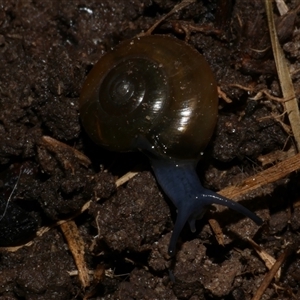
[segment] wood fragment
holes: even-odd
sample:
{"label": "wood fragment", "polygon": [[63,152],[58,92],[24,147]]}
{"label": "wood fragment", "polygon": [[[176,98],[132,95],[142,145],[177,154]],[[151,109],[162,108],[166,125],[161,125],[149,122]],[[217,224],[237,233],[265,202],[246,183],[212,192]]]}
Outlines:
{"label": "wood fragment", "polygon": [[217,241],[219,245],[220,245],[224,246],[225,244],[224,240],[224,236],[221,228],[218,222],[214,219],[209,219],[208,221],[215,235]]}
{"label": "wood fragment", "polygon": [[[237,186],[231,186],[224,189],[218,192],[220,194],[226,197],[231,199],[235,199],[265,185],[276,181],[287,176],[289,174],[300,169],[300,154],[298,154],[285,160],[253,176],[248,177],[247,179],[243,181]],[[222,210],[222,208],[219,209]]]}
{"label": "wood fragment", "polygon": [[85,247],[84,242],[81,236],[77,226],[75,222],[73,221],[67,221],[69,222],[61,223],[60,227],[65,237],[68,244],[70,250],[72,254],[76,265],[78,269],[78,276],[81,283],[81,285],[84,289],[90,285],[89,271],[86,265],[86,263],[84,257],[85,251]]}

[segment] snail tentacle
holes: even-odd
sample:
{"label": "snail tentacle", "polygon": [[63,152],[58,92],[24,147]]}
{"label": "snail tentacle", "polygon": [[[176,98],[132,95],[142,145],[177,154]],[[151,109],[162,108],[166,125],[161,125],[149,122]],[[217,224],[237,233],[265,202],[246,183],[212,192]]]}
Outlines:
{"label": "snail tentacle", "polygon": [[177,217],[173,231],[169,247],[169,254],[172,255],[175,253],[175,247],[180,233],[187,221],[190,224],[191,231],[195,231],[195,221],[203,216],[208,206],[212,204],[217,204],[228,207],[238,212],[243,214],[251,219],[259,225],[263,224],[261,218],[240,204],[218,194],[210,190],[204,188],[200,182],[195,169],[195,163],[192,161],[182,161],[180,162],[171,160],[151,159],[152,166],[157,180],[159,184],[164,191],[174,204],[178,211]]}

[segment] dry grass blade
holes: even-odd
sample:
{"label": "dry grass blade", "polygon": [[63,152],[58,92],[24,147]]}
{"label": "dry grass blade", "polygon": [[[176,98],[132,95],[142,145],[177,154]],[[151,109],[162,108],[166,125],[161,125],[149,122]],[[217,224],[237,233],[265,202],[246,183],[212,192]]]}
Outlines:
{"label": "dry grass blade", "polygon": [[118,187],[129,181],[130,179],[136,176],[139,172],[134,171],[130,171],[123,176],[119,178],[116,182],[116,187]]}
{"label": "dry grass blade", "polygon": [[260,300],[263,295],[263,294],[271,282],[277,272],[288,256],[291,254],[292,250],[293,249],[288,248],[282,253],[275,263],[271,269],[265,276],[260,286],[252,300]]}
{"label": "dry grass blade", "polygon": [[273,53],[280,83],[284,99],[289,99],[284,102],[285,108],[287,112],[291,126],[292,130],[296,143],[298,151],[300,150],[300,118],[297,100],[296,97],[289,70],[288,65],[281,47],[278,40],[275,24],[272,7],[272,0],[265,0],[265,3],[268,21],[270,35],[272,46]]}
{"label": "dry grass blade", "polygon": [[288,12],[288,8],[284,1],[282,0],[275,0],[277,7],[280,13],[280,15],[283,15],[287,13]]}
{"label": "dry grass blade", "polygon": [[[265,263],[266,267],[270,270],[272,268],[276,261],[276,259],[274,258],[269,254],[261,247],[251,239],[249,238],[247,238],[248,241],[252,246],[256,252]],[[280,279],[281,273],[281,269],[280,267],[275,276],[276,281],[278,281]]]}

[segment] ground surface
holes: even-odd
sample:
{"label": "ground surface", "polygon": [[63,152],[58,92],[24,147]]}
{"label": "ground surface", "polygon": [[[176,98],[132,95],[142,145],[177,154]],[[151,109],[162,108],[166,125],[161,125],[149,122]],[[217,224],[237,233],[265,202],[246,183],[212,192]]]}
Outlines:
{"label": "ground surface", "polygon": [[[290,245],[297,247],[299,241],[300,207],[296,205],[300,195],[299,176],[294,174],[245,197],[242,203],[260,215],[267,223],[261,228],[236,213],[227,211],[221,214],[210,212],[197,225],[197,232],[192,234],[187,227],[182,234],[175,260],[170,259],[166,253],[176,211],[157,185],[146,158],[140,154],[118,154],[103,150],[93,144],[83,130],[78,116],[78,101],[81,87],[87,73],[102,55],[123,40],[133,37],[150,26],[174,7],[177,1],[121,1],[25,1],[0,0],[0,154],[1,186],[0,203],[1,215],[10,199],[5,215],[0,222],[0,246],[15,246],[32,240],[32,244],[13,252],[2,249],[0,256],[0,299],[107,299],[251,299],[267,271],[266,266],[243,237],[249,236],[275,259]],[[233,101],[229,104],[221,98],[218,124],[213,138],[205,154],[207,158],[199,164],[199,176],[206,187],[217,190],[233,185],[269,166],[262,166],[260,157],[271,152],[292,149],[294,143],[281,122],[289,122],[284,118],[274,119],[283,113],[282,104],[265,96],[257,100],[252,100],[259,91],[266,89],[274,96],[281,96],[270,44],[263,1],[199,1],[173,16],[156,29],[155,34],[169,34],[184,40],[186,31],[190,35],[188,42],[205,56],[213,70],[220,88]],[[77,268],[62,231],[57,226],[38,237],[33,237],[36,231],[74,214],[90,199],[101,200],[92,204],[89,210],[78,216],[75,220],[84,243],[85,261],[90,272],[90,287],[83,289],[76,272]],[[283,265],[281,279],[266,290],[263,299],[300,299],[300,257],[294,252]],[[280,35],[280,40],[291,65],[296,92],[299,91],[299,16],[295,12],[292,18],[282,19],[274,8]],[[207,221],[212,216],[218,221],[224,234],[224,246],[219,245]],[[139,174],[120,187],[115,186],[115,180],[138,165]],[[42,136],[50,136],[64,144],[54,144]],[[287,1],[291,10],[296,8],[298,1]],[[15,183],[18,187],[10,198]]]}

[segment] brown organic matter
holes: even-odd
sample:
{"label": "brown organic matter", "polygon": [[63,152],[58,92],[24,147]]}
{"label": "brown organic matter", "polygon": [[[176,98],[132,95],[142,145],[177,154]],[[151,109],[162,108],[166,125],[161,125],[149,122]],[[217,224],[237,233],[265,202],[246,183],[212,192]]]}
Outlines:
{"label": "brown organic matter", "polygon": [[[197,231],[193,234],[187,227],[181,234],[176,257],[172,260],[166,253],[176,214],[175,209],[157,185],[147,161],[140,153],[112,153],[95,145],[84,131],[79,120],[78,103],[81,88],[87,74],[102,55],[122,41],[133,37],[148,29],[180,1],[137,0],[133,1],[83,0],[67,1],[47,0],[43,1],[1,0],[0,16],[0,218],[8,205],[6,213],[0,221],[0,246],[22,246],[18,248],[0,248],[0,299],[126,299],[152,299],[251,300],[269,270],[244,237],[250,237],[276,260],[291,246],[294,251],[283,260],[281,277],[277,283],[273,278],[264,293],[263,299],[300,299],[299,251],[300,209],[299,174],[295,173],[243,195],[241,203],[256,212],[266,221],[262,228],[234,212],[226,210],[216,214],[213,207],[197,224]],[[223,95],[219,102],[219,117],[215,133],[198,166],[199,176],[206,187],[217,191],[230,186],[239,186],[245,179],[271,167],[260,164],[261,157],[272,152],[293,150],[294,144],[289,125],[280,100],[282,96],[272,52],[263,0],[196,1],[196,2],[169,17],[154,30],[153,34],[168,34],[187,42],[204,56],[212,68]],[[299,60],[299,15],[296,1],[286,1],[291,14],[282,18],[274,4],[274,11],[281,45],[288,60],[296,94],[300,92]],[[72,254],[71,243],[58,225],[70,217],[75,232],[80,235],[80,257],[86,269],[84,286]],[[223,232],[222,247],[207,221],[214,218]],[[138,170],[138,175],[116,188],[116,180],[127,172]]]}

